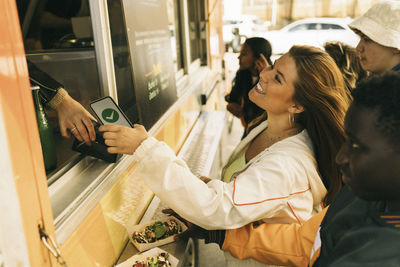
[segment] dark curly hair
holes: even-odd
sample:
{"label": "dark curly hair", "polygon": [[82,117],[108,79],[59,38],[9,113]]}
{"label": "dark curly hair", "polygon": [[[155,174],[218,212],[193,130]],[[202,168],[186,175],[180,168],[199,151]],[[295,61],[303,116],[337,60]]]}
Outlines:
{"label": "dark curly hair", "polygon": [[378,111],[378,118],[375,125],[383,134],[395,142],[399,151],[400,149],[400,110],[399,106],[400,100],[400,73],[394,72],[390,72],[382,76],[376,76],[360,83],[355,90],[352,91],[353,99],[353,105],[361,106],[370,109],[374,109]]}
{"label": "dark curly hair", "polygon": [[272,65],[272,62],[270,58],[272,54],[272,50],[271,45],[269,41],[261,37],[253,37],[245,40],[244,44],[246,44],[249,46],[253,53],[255,58],[259,58],[259,55],[262,53],[265,57],[270,65]]}

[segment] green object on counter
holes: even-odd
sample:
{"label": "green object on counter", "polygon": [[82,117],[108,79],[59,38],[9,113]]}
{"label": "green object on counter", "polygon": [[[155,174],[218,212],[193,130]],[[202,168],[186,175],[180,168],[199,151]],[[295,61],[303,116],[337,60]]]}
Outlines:
{"label": "green object on counter", "polygon": [[48,121],[47,117],[42,104],[40,100],[39,92],[39,88],[40,87],[36,86],[31,88],[32,90],[35,108],[37,122],[40,138],[42,148],[42,152],[45,166],[46,172],[50,171],[56,168],[57,164],[57,159],[56,154],[55,143],[53,134],[53,130],[51,126]]}
{"label": "green object on counter", "polygon": [[166,231],[166,229],[165,225],[161,222],[157,221],[159,222],[155,222],[154,227],[155,238],[158,239],[165,235]]}

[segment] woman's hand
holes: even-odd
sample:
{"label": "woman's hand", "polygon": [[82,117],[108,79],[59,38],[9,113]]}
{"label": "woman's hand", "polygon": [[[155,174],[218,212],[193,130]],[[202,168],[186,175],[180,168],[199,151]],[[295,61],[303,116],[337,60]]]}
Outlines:
{"label": "woman's hand", "polygon": [[260,57],[255,61],[256,68],[259,74],[264,68],[271,66],[270,65],[265,57],[262,53],[260,53]]}
{"label": "woman's hand", "polygon": [[133,154],[143,141],[148,138],[148,133],[142,125],[136,124],[135,123],[134,128],[129,128],[124,126],[114,125],[103,125],[99,127],[99,132],[104,132],[103,137],[105,140],[105,144],[110,147],[106,150],[110,153],[115,154],[117,153],[122,154]]}
{"label": "woman's hand", "polygon": [[188,229],[182,233],[179,234],[174,237],[175,240],[182,240],[187,241],[190,237],[195,238],[201,239],[205,239],[208,234],[208,231],[184,219],[171,209],[166,209],[162,210],[162,212],[169,215],[169,216],[173,216],[180,220],[181,221],[186,225]]}
{"label": "woman's hand", "polygon": [[208,230],[202,228],[186,220],[187,230],[179,234],[174,237],[175,240],[182,240],[186,241],[190,238],[204,239],[206,238],[208,234]]}
{"label": "woman's hand", "polygon": [[57,113],[61,135],[64,137],[69,138],[71,132],[79,141],[83,141],[90,146],[91,141],[95,140],[96,136],[92,120],[97,121],[79,102],[75,101],[72,97],[67,94],[59,104],[55,108]]}

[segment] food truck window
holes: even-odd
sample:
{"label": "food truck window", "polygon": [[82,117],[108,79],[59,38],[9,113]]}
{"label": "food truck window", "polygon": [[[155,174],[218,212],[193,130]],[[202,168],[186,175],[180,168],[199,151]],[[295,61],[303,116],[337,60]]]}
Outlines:
{"label": "food truck window", "polygon": [[130,58],[130,54],[126,32],[126,26],[123,13],[121,0],[108,0],[107,2],[109,19],[112,45],[113,49],[113,56],[118,99],[118,103],[119,105],[132,123],[138,123],[139,117],[134,88],[133,89],[134,84],[132,75],[132,71]]}
{"label": "food truck window", "polygon": [[123,16],[125,21],[127,38],[129,46],[129,58],[132,68],[136,99],[138,104],[139,118],[142,125],[149,129],[157,122],[177,99],[177,95],[175,75],[171,43],[170,31],[168,25],[167,2],[162,0],[139,0],[135,1],[123,0],[122,3]]}
{"label": "food truck window", "polygon": [[196,60],[197,59],[201,58],[201,45],[200,36],[201,38],[200,31],[202,30],[201,17],[201,12],[202,8],[201,4],[199,0],[188,0],[187,2],[188,24],[189,29],[190,53],[190,61],[192,62]]}
{"label": "food truck window", "polygon": [[[101,93],[95,53],[89,4],[87,0],[70,0],[66,1],[50,0],[17,1],[18,9],[26,54],[27,59],[49,75],[63,85],[70,95],[88,109],[88,105],[91,101],[100,97]],[[47,115],[54,132],[57,157],[57,170],[80,155],[71,149],[73,138],[66,139],[61,136],[55,111],[48,110]],[[48,172],[48,177],[52,176]]]}
{"label": "food truck window", "polygon": [[[71,96],[89,110],[89,103],[105,95],[112,95],[132,122],[140,122],[149,130],[177,100],[175,73],[183,66],[179,45],[174,46],[176,53],[175,69],[171,43],[171,34],[168,25],[173,25],[175,42],[179,39],[177,17],[169,18],[167,10],[167,1],[161,0],[108,0],[104,2],[93,0],[22,0],[17,2],[27,59],[43,71],[63,85]],[[103,194],[104,190],[100,187],[108,183],[102,183],[103,179],[116,179],[117,176],[107,176],[114,171],[115,165],[90,157],[86,157],[72,150],[73,138],[67,139],[61,136],[58,125],[58,119],[54,111],[47,110],[47,114],[55,132],[57,156],[57,169],[47,173],[50,197],[58,239],[65,240],[72,230],[86,215],[88,205],[95,203],[88,198],[96,194]],[[105,76],[113,76],[109,84]],[[121,160],[122,167],[127,161]],[[177,5],[173,5],[175,15]],[[107,13],[98,12],[106,9]],[[103,26],[111,28],[103,30]]]}
{"label": "food truck window", "polygon": [[184,65],[183,66],[182,45],[182,39],[181,30],[182,26],[181,21],[179,1],[177,0],[167,0],[168,25],[171,36],[170,35],[171,41],[171,45],[174,64],[175,70],[176,71],[183,69]]}
{"label": "food truck window", "polygon": [[[132,2],[120,0],[108,0],[107,2],[114,62],[118,98],[119,104],[132,122],[140,122],[149,129],[175,100],[176,96],[175,82],[171,76],[183,68],[182,55],[181,51],[180,24],[178,8],[178,0],[158,1],[138,1]],[[167,53],[164,51],[172,51]]]}

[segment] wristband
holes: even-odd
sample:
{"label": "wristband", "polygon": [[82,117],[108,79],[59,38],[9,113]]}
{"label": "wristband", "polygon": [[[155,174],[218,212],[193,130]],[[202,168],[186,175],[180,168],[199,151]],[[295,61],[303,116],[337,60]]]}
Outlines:
{"label": "wristband", "polygon": [[55,110],[56,110],[58,106],[64,99],[66,95],[68,95],[67,91],[63,88],[59,88],[56,94],[47,104],[47,106]]}

